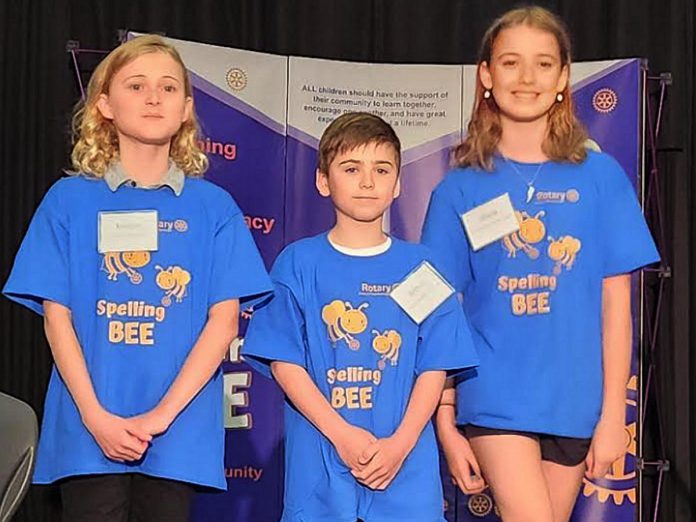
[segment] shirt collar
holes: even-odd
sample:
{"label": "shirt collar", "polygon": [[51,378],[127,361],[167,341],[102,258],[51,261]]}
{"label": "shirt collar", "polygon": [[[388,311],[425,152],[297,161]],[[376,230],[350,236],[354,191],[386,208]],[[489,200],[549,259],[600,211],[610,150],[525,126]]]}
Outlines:
{"label": "shirt collar", "polygon": [[169,169],[159,184],[145,187],[137,183],[125,173],[120,162],[115,162],[108,168],[103,177],[110,190],[114,192],[126,182],[133,182],[138,187],[149,189],[156,189],[165,186],[171,188],[175,195],[179,196],[183,190],[185,179],[185,174],[174,162],[170,162]]}

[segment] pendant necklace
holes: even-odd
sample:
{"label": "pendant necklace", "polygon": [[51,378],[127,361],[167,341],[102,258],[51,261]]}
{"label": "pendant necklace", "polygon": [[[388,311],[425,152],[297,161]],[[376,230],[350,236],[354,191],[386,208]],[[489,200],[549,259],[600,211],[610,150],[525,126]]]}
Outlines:
{"label": "pendant necklace", "polygon": [[516,165],[509,159],[503,154],[503,157],[513,170],[527,186],[527,192],[526,203],[530,203],[536,191],[534,183],[541,170],[545,163],[540,163],[530,180],[527,179]]}

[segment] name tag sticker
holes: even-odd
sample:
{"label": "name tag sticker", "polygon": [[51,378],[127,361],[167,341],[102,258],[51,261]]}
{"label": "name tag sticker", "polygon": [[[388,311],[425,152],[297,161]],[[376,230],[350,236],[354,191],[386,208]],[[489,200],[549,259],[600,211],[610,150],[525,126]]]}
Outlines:
{"label": "name tag sticker", "polygon": [[98,251],[102,254],[109,252],[144,251],[156,251],[158,247],[158,214],[156,210],[146,210],[142,211],[99,212],[98,217]]}
{"label": "name tag sticker", "polygon": [[489,244],[500,239],[505,236],[519,230],[519,223],[517,219],[508,193],[503,194],[464,213],[461,218],[473,250],[476,251]]}
{"label": "name tag sticker", "polygon": [[435,309],[454,293],[454,289],[438,271],[428,262],[424,261],[401,282],[394,287],[389,294],[396,302],[417,324],[421,324]]}

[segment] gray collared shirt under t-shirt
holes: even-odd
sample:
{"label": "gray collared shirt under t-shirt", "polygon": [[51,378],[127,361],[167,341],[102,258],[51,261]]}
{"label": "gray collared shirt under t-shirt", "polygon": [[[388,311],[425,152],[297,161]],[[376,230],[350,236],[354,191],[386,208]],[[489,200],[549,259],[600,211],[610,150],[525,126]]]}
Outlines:
{"label": "gray collared shirt under t-shirt", "polygon": [[159,184],[147,186],[142,185],[128,176],[124,170],[120,162],[114,162],[104,174],[104,179],[111,191],[115,192],[117,189],[125,183],[130,183],[132,186],[147,189],[157,189],[166,186],[172,189],[176,196],[179,196],[182,192],[185,180],[185,174],[174,162],[170,162],[169,168]]}

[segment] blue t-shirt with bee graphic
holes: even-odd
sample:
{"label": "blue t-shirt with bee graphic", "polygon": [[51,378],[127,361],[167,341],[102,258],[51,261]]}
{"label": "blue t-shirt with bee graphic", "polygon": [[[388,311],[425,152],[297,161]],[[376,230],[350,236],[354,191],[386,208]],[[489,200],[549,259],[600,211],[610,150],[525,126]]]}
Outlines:
{"label": "blue t-shirt with bee graphic", "polygon": [[[639,207],[634,188],[618,163],[607,154],[590,151],[582,164],[549,162],[533,164],[519,163],[496,156],[493,172],[472,168],[452,170],[432,193],[421,240],[435,252],[447,277],[460,292],[481,362],[477,376],[458,385],[458,423],[582,438],[591,437],[602,407],[602,287],[604,278],[630,272],[660,259]],[[520,229],[476,251],[471,248],[462,220],[463,213],[507,192],[510,196]]]}
{"label": "blue t-shirt with bee graphic", "polygon": [[[171,188],[146,189],[124,184],[112,191],[105,180],[72,175],[55,183],[43,199],[30,224],[3,292],[10,298],[42,315],[44,299],[59,303],[70,309],[73,324],[98,401],[108,412],[125,418],[148,412],[158,404],[175,379],[205,325],[210,307],[221,301],[246,298],[269,292],[273,287],[238,206],[226,191],[202,179],[186,178],[179,196]],[[71,395],[54,366],[48,388],[34,476],[35,483],[48,483],[72,475],[137,472],[225,490],[222,374],[220,368],[178,416],[166,432],[154,438],[142,459],[129,464],[108,460],[85,427]],[[156,211],[157,250],[111,251],[99,254],[100,213],[124,213],[134,216],[143,210]]]}
{"label": "blue t-shirt with bee graphic", "polygon": [[[270,274],[276,287],[272,300],[254,312],[241,352],[250,363],[268,375],[271,361],[284,361],[303,367],[330,404],[348,422],[369,431],[379,439],[392,435],[401,423],[416,379],[423,372],[433,370],[459,370],[473,366],[477,363],[468,326],[454,293],[419,324],[415,323],[388,294],[394,285],[401,282],[424,261],[431,258],[426,248],[394,239],[385,251],[371,255],[356,255],[339,251],[330,244],[327,233],[293,243],[279,255]],[[385,491],[373,491],[359,484],[350,473],[329,441],[290,404],[286,402],[285,499],[283,521],[352,522],[359,518],[367,522],[394,520],[432,522],[444,520],[437,446],[432,426],[428,424],[395,479]]]}

